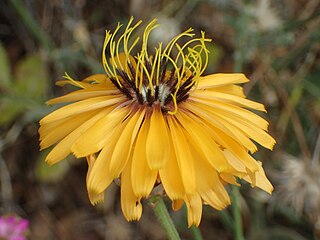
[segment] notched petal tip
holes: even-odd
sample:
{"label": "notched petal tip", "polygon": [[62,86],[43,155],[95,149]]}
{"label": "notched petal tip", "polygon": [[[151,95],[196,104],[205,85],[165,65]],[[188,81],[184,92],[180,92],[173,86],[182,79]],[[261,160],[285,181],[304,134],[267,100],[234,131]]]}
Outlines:
{"label": "notched petal tip", "polygon": [[40,146],[39,151],[42,151],[47,148],[47,146],[46,148],[43,144],[43,140],[42,142],[43,139],[40,138],[39,141],[39,148]]}
{"label": "notched petal tip", "polygon": [[272,144],[271,144],[269,149],[272,151],[273,151],[275,144],[276,146],[276,141],[270,134],[270,138],[271,137],[273,141],[272,140]]}
{"label": "notched petal tip", "polygon": [[97,169],[94,169],[89,172],[88,171],[87,182],[87,186],[88,192],[95,194],[93,195],[98,195],[103,193],[108,187],[112,182],[112,178],[111,180],[108,176],[103,176],[103,173],[98,171]]}
{"label": "notched petal tip", "polygon": [[88,189],[88,195],[90,203],[94,206],[102,202],[104,202],[104,192],[100,193],[96,193],[98,192],[91,190],[93,189]]}
{"label": "notched petal tip", "polygon": [[131,221],[136,221],[140,220],[140,219],[142,215],[142,205],[140,201],[141,200],[137,201],[136,202],[134,205],[129,204],[128,202],[126,203],[122,203],[122,211],[124,216],[126,220],[130,222]]}
{"label": "notched petal tip", "polygon": [[266,130],[265,134],[265,138],[264,136],[263,143],[262,141],[258,141],[259,144],[268,149],[272,151],[273,151],[274,147],[276,143],[276,141]]}
{"label": "notched petal tip", "polygon": [[186,195],[184,199],[188,210],[188,226],[189,228],[193,225],[197,227],[198,227],[201,221],[202,213],[202,201],[200,196],[198,195],[200,194],[195,194],[193,195]]}

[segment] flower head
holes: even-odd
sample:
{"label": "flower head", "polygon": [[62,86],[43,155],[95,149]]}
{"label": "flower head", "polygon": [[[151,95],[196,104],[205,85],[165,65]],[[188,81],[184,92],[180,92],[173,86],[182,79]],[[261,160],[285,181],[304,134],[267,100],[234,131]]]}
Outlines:
{"label": "flower head", "polygon": [[[161,42],[155,49],[153,56],[148,53],[148,37],[152,30],[158,26],[154,19],[145,27],[141,41],[139,37],[133,38],[133,32],[140,26],[141,21],[132,26],[132,17],[125,28],[119,24],[113,33],[107,30],[102,53],[102,59],[106,74],[95,74],[81,81],[77,81],[67,76],[67,80],[59,81],[58,85],[71,84],[81,89],[51,100],[47,104],[66,102],[72,102],[49,114],[40,121],[40,143],[42,150],[56,143],[46,159],[49,164],[57,163],[71,153],[78,157],[86,157],[89,167],[87,177],[87,187],[90,200],[93,204],[103,200],[103,193],[115,178],[121,178],[121,207],[126,220],[136,220],[140,218],[142,211],[141,199],[148,197],[156,184],[162,184],[166,194],[173,202],[173,208],[178,209],[184,201],[188,208],[188,225],[198,225],[201,219],[203,202],[217,209],[224,209],[231,202],[224,184],[238,184],[235,178],[241,178],[270,193],[273,187],[266,177],[260,163],[249,155],[258,149],[252,140],[271,150],[275,142],[267,132],[268,123],[264,119],[248,110],[266,111],[263,105],[246,99],[241,87],[236,85],[250,81],[242,74],[217,74],[202,76],[208,62],[208,51],[205,45],[212,40],[205,38],[204,31],[199,38],[194,38],[193,30],[189,29],[174,38],[164,47]],[[190,40],[182,46],[178,43],[182,38]],[[134,52],[139,42],[141,42],[140,51]]]}
{"label": "flower head", "polygon": [[25,235],[28,228],[29,224],[28,220],[18,218],[14,216],[7,216],[3,217],[0,217],[0,239],[9,240],[24,240],[26,239]]}

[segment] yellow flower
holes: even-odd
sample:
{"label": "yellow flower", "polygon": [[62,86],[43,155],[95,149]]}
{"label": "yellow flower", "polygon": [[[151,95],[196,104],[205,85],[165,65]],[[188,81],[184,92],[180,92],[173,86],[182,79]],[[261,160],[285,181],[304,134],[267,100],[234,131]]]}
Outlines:
{"label": "yellow flower", "polygon": [[[236,85],[250,81],[242,74],[216,74],[201,76],[208,63],[208,51],[205,43],[212,41],[206,38],[203,31],[200,38],[194,38],[193,30],[189,29],[172,39],[165,47],[160,43],[151,57],[148,52],[148,38],[151,31],[158,26],[155,19],[145,27],[141,41],[139,37],[133,39],[132,34],[140,25],[141,21],[132,26],[132,17],[121,35],[117,33],[124,28],[119,24],[114,32],[107,31],[103,47],[102,60],[106,75],[100,74],[93,75],[81,81],[74,80],[67,75],[65,80],[59,81],[58,85],[71,84],[81,89],[68,94],[48,101],[49,105],[65,102],[72,102],[45,116],[40,122],[40,144],[42,149],[56,144],[45,160],[50,164],[58,163],[72,153],[77,157],[86,157],[88,162],[87,184],[88,194],[92,205],[104,199],[104,191],[116,177],[121,179],[121,207],[126,220],[138,220],[141,216],[142,210],[141,199],[149,196],[155,185],[162,184],[164,191],[173,202],[173,209],[179,209],[184,201],[188,209],[188,225],[199,225],[202,213],[202,204],[208,204],[219,211],[231,203],[225,187],[226,184],[238,184],[235,178],[240,178],[270,193],[273,189],[265,174],[260,162],[249,155],[258,149],[253,141],[271,150],[276,141],[267,132],[268,123],[264,119],[248,110],[266,111],[263,105],[246,99],[241,87]],[[189,38],[188,42],[182,46],[177,42],[182,38]],[[142,42],[140,51],[133,54],[138,42]]]}

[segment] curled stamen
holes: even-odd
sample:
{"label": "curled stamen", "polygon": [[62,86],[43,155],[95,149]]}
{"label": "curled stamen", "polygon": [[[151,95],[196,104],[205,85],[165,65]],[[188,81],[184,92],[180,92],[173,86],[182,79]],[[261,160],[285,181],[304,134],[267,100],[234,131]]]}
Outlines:
{"label": "curled stamen", "polygon": [[[130,54],[139,41],[139,37],[135,38],[130,46],[129,44],[131,35],[140,25],[141,21],[131,26],[134,20],[131,17],[123,33],[117,39],[116,36],[122,27],[119,23],[113,33],[107,32],[103,48],[103,53],[102,57],[105,70],[114,85],[130,99],[136,100],[139,104],[152,106],[156,103],[160,103],[161,107],[165,110],[171,115],[176,113],[178,108],[178,103],[189,97],[188,93],[196,84],[198,78],[208,64],[208,51],[204,43],[211,41],[205,38],[204,32],[201,32],[201,38],[193,38],[194,35],[192,27],[175,37],[163,48],[161,42],[156,49],[154,56],[148,55],[148,40],[152,30],[158,27],[155,20],[151,21],[146,27],[143,32],[141,49],[133,58]],[[179,45],[178,41],[185,37],[192,38],[182,45]],[[110,53],[110,59],[106,60],[106,52],[107,46]],[[173,103],[174,110],[168,112],[167,110],[172,108]],[[171,104],[169,107],[165,105]]]}

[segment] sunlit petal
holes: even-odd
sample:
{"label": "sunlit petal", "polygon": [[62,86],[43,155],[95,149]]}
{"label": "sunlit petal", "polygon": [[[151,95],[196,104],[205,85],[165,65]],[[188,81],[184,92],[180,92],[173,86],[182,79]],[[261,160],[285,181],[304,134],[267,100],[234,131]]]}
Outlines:
{"label": "sunlit petal", "polygon": [[161,107],[156,107],[153,111],[150,120],[150,125],[147,137],[146,145],[146,155],[149,166],[152,169],[159,169],[163,168],[164,164],[168,160],[170,152],[170,145],[169,145],[167,128],[164,117],[161,112]]}
{"label": "sunlit petal", "polygon": [[153,189],[157,176],[158,171],[150,169],[145,152],[146,148],[147,137],[149,126],[149,121],[144,121],[141,127],[140,133],[137,137],[132,158],[131,177],[133,191],[136,196],[143,197],[147,197]]}

